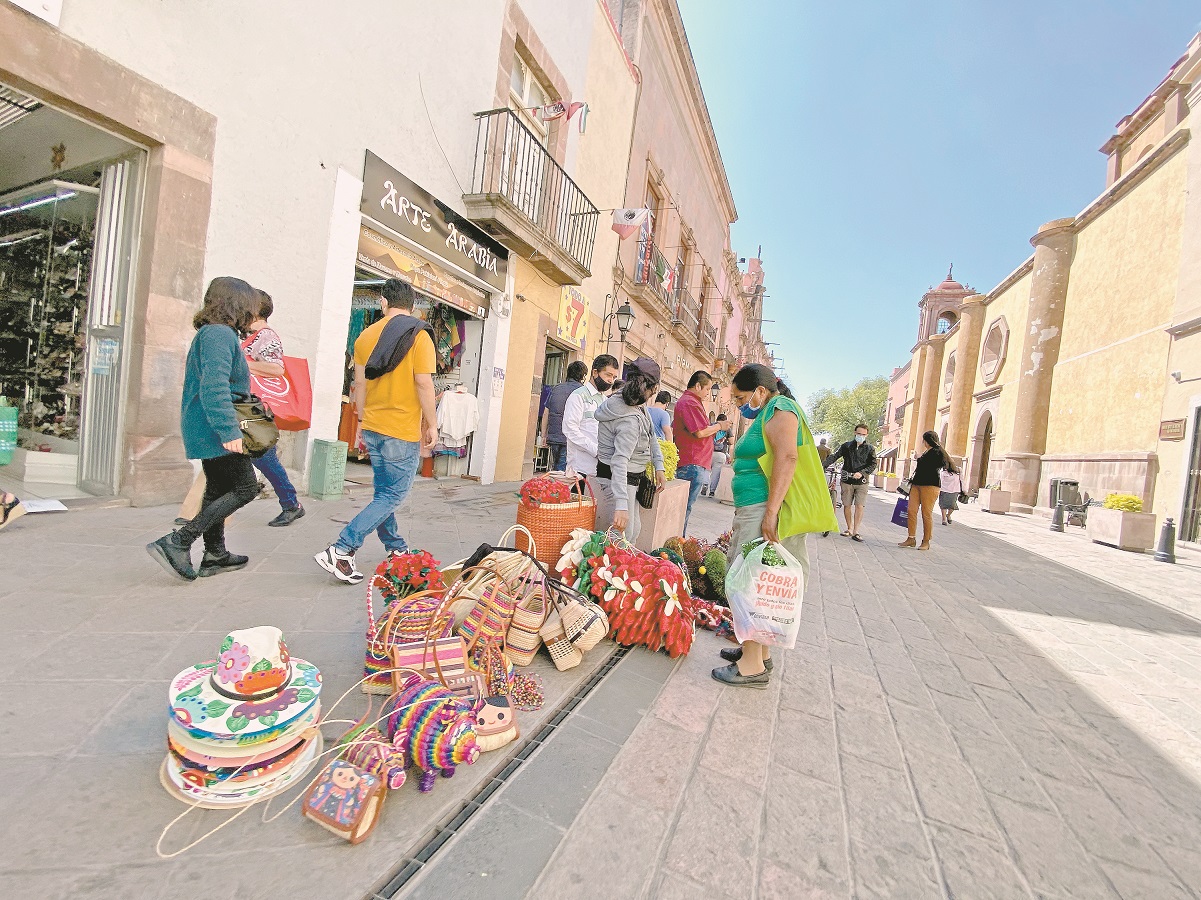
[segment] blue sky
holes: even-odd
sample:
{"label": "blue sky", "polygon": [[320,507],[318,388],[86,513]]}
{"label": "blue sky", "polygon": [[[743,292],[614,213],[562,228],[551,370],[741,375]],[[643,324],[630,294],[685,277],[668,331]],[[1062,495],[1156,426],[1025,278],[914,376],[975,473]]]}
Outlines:
{"label": "blue sky", "polygon": [[1157,86],[1201,25],[1201,6],[1184,0],[1091,0],[824,4],[805,0],[750,0],[739,9],[725,0],[679,0],[740,216],[732,235],[739,256],[750,256],[761,242],[768,288],[765,317],[798,397],[889,372],[907,359],[916,336],[917,301],[954,263],[956,278],[985,293],[1030,255],[1029,238],[1043,221],[1076,214],[1104,188],[1105,157],[1097,150],[1113,132],[1113,126]]}

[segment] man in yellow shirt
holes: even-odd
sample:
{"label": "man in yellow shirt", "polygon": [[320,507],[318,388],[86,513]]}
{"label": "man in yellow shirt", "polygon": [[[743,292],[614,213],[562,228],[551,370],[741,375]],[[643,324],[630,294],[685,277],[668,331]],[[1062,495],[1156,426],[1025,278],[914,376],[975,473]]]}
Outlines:
{"label": "man in yellow shirt", "polygon": [[407,544],[399,532],[394,514],[409,492],[420,463],[420,448],[432,448],[438,440],[433,377],[436,367],[436,354],[429,325],[412,316],[415,298],[411,285],[398,279],[389,279],[382,288],[383,319],[364,330],[354,344],[355,376],[353,398],[362,426],[362,438],[370,456],[374,477],[374,498],[342,531],[337,541],[315,556],[316,563],[343,583],[358,584],[365,577],[355,567],[355,554],[373,529],[389,553],[407,553]]}

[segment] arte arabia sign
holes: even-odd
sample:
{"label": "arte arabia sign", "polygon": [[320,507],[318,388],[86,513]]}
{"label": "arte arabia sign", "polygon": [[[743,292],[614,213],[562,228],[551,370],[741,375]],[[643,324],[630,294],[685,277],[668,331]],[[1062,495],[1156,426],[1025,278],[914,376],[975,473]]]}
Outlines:
{"label": "arte arabia sign", "polygon": [[367,150],[364,169],[364,185],[360,211],[442,258],[471,273],[499,291],[506,290],[507,250],[477,227],[372,153]]}

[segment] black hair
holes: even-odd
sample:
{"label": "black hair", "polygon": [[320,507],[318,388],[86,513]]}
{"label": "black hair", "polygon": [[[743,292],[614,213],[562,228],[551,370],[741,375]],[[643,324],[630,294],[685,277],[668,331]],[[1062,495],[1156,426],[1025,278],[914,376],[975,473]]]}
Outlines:
{"label": "black hair", "polygon": [[609,354],[601,354],[594,358],[591,369],[592,373],[598,373],[607,368],[618,368],[619,365],[616,357]]}
{"label": "black hair", "polygon": [[672,398],[670,392],[662,390],[656,395],[655,402],[666,405],[666,404],[670,403]]}
{"label": "black hair", "polygon": [[634,407],[644,405],[647,401],[649,392],[659,383],[638,369],[632,369],[626,376],[624,384],[621,388],[621,398],[629,406]]}
{"label": "black hair", "polygon": [[713,378],[709,373],[703,370],[698,370],[692,374],[686,388],[691,389],[700,386],[705,386],[712,382]]}
{"label": "black hair", "polygon": [[261,302],[259,292],[244,280],[234,277],[222,276],[213,279],[206,290],[202,307],[194,316],[193,324],[196,331],[209,324],[225,325],[243,334],[251,322],[258,318]]}
{"label": "black hair", "polygon": [[717,416],[717,421],[728,421],[726,414],[722,413]]}
{"label": "black hair", "polygon": [[388,278],[381,289],[381,293],[389,308],[395,309],[410,310],[414,308],[416,296],[412,287],[409,283],[397,278]]}
{"label": "black hair", "polygon": [[942,446],[938,435],[935,431],[931,430],[923,433],[922,438],[931,448],[941,455],[943,461],[941,468],[945,468],[954,473],[959,473],[950,457]]}
{"label": "black hair", "polygon": [[273,313],[274,309],[273,305],[273,301],[270,295],[260,289],[255,289],[257,290],[261,300],[258,318],[265,320],[269,319]]}
{"label": "black hair", "polygon": [[577,360],[572,362],[567,369],[566,378],[570,381],[583,382],[588,373],[588,367],[586,363]]}
{"label": "black hair", "polygon": [[774,370],[763,364],[749,364],[742,367],[735,375],[732,380],[733,387],[742,392],[750,392],[759,387],[763,387],[773,393],[778,393],[790,399],[796,399],[785,383],[775,375]]}

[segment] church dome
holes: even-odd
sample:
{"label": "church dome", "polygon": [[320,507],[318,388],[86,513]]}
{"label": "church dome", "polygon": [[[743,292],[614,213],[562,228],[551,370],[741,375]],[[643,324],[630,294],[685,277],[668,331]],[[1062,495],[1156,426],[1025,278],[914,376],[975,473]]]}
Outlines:
{"label": "church dome", "polygon": [[953,266],[948,271],[947,275],[943,282],[933,289],[934,292],[965,292],[967,289],[960,283],[954,280],[952,276]]}

